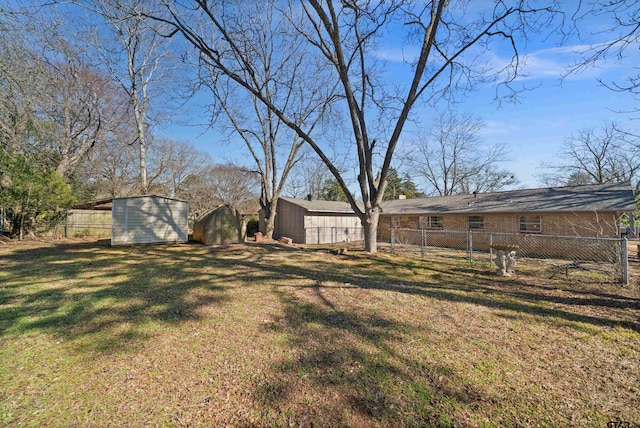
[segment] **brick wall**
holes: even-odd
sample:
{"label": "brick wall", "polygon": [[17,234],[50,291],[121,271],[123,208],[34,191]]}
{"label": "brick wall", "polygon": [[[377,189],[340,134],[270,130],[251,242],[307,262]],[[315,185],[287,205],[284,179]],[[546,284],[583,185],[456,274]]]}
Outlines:
{"label": "brick wall", "polygon": [[[617,221],[615,213],[541,213],[540,235],[580,236],[617,237]],[[519,233],[520,229],[519,218],[526,214],[514,213],[506,214],[442,214],[443,230],[458,231],[468,231],[468,215],[482,215],[484,219],[484,231],[489,232]],[[419,229],[419,215],[381,215],[378,228],[378,238],[382,240],[389,240],[393,217],[397,218],[397,228]]]}
{"label": "brick wall", "polygon": [[[540,215],[540,234],[520,233],[520,214],[515,213],[507,214],[482,214],[484,221],[484,229],[475,231],[473,238],[474,251],[489,251],[489,239],[493,239],[493,245],[519,245],[521,254],[531,257],[554,258],[568,258],[576,260],[593,260],[615,262],[616,254],[615,243],[610,241],[590,241],[570,239],[547,238],[539,235],[553,235],[551,236],[617,238],[617,224],[615,214],[611,213],[552,213]],[[447,233],[438,233],[434,230],[426,237],[430,246],[458,249],[467,249],[468,214],[442,214],[443,230]],[[398,229],[419,229],[419,215],[403,215],[399,216],[381,215],[378,230],[378,239],[390,242],[392,226]],[[422,235],[418,230],[396,230],[396,243],[401,244],[421,245]],[[496,234],[489,237],[491,231]],[[500,236],[500,232],[508,234]]]}

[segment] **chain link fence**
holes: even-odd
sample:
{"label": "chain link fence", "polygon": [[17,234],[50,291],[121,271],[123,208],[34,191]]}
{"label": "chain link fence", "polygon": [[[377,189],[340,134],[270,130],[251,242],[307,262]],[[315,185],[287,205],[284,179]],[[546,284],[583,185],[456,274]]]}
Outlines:
{"label": "chain link fence", "polygon": [[[35,218],[31,218],[27,219],[30,223],[36,236],[42,237],[61,238],[69,237],[74,238],[94,237],[95,238],[109,238],[111,235],[111,211],[99,210],[75,210],[64,211],[45,217],[39,216]],[[11,233],[11,223],[12,211],[0,208],[0,232],[5,233]]]}
{"label": "chain link fence", "polygon": [[626,238],[608,238],[561,236],[471,231],[441,231],[406,229],[392,229],[391,236],[390,251],[395,254],[404,254],[433,260],[439,258],[463,260],[475,265],[494,267],[497,248],[511,247],[515,249],[518,262],[517,271],[538,276],[545,275],[551,278],[562,276],[580,281],[629,284],[629,260],[628,247]]}
{"label": "chain link fence", "polygon": [[305,229],[305,242],[308,244],[332,244],[364,241],[364,229],[361,227],[309,227]]}

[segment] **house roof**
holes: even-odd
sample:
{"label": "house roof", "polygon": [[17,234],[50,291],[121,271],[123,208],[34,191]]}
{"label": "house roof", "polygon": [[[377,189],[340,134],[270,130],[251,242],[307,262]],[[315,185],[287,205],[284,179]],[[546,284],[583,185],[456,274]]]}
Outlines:
{"label": "house roof", "polygon": [[627,212],[636,210],[635,200],[630,183],[624,184],[609,184],[572,186],[551,188],[529,189],[471,195],[460,195],[388,201],[382,204],[382,214],[413,214],[436,213],[476,213],[573,212],[613,211]]}
{"label": "house roof", "polygon": [[285,197],[281,197],[283,200],[299,206],[308,211],[315,212],[337,213],[354,214],[354,212],[349,203],[338,201],[313,200],[293,198]]}
{"label": "house roof", "polygon": [[101,199],[97,200],[78,203],[72,206],[73,209],[96,210],[112,210],[112,198]]}

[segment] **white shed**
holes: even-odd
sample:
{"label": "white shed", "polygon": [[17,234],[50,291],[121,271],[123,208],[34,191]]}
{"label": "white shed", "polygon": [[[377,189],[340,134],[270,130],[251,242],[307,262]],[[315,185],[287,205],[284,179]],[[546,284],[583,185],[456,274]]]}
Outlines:
{"label": "white shed", "polygon": [[186,201],[154,195],[141,195],[143,196],[119,197],[112,200],[112,228],[111,245],[120,245],[150,243],[188,242],[188,205]]}

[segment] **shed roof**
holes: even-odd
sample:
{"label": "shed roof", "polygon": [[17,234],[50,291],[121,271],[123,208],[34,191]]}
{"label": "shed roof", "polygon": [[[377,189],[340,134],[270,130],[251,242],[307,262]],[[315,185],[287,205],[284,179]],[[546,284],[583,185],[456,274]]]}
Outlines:
{"label": "shed roof", "polygon": [[[258,199],[251,199],[253,200],[246,201],[240,204],[237,208],[240,215],[244,216],[248,216],[257,215],[260,209],[260,205]],[[204,211],[200,216],[200,218],[203,218],[211,213],[224,208],[225,207],[232,209],[232,205],[223,203]]]}
{"label": "shed roof", "polygon": [[153,194],[143,195],[126,196],[107,198],[99,199],[97,200],[78,203],[71,207],[75,209],[96,210],[112,210],[112,204],[113,200],[118,199],[126,199],[148,197],[155,197],[159,198],[187,203],[189,201]]}
{"label": "shed roof", "polygon": [[610,211],[627,212],[636,210],[635,200],[630,183],[622,184],[604,184],[516,190],[510,191],[479,194],[446,196],[389,201],[382,204],[382,214],[460,213],[547,212],[597,212]]}
{"label": "shed roof", "polygon": [[283,200],[299,206],[308,211],[313,212],[334,213],[351,214],[355,214],[349,203],[338,201],[313,200],[293,198],[286,197],[282,197]]}
{"label": "shed roof", "polygon": [[131,199],[148,197],[152,197],[169,200],[187,203],[188,201],[180,199],[165,196],[154,194],[147,194],[145,195],[138,195],[128,196],[114,197],[113,200],[126,199]]}

